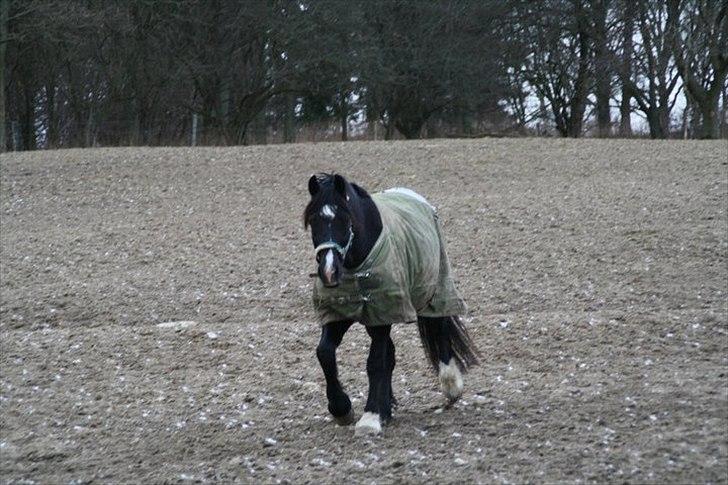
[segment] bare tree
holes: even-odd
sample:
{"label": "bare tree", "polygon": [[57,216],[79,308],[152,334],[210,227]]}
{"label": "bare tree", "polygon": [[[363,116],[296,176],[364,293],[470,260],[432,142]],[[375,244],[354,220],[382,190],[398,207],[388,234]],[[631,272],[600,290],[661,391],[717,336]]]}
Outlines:
{"label": "bare tree", "polygon": [[5,103],[5,62],[6,50],[8,39],[8,20],[9,0],[0,0],[0,154],[6,150],[6,126]]}
{"label": "bare tree", "polygon": [[394,128],[407,138],[418,138],[426,122],[431,117],[457,107],[459,123],[464,124],[496,93],[500,96],[504,78],[496,55],[502,43],[495,33],[499,13],[506,7],[498,2],[461,2],[455,1],[421,2],[411,0],[397,2],[364,2],[366,36],[371,49],[363,54],[362,80],[366,87],[366,99],[369,115],[379,118],[386,128],[385,137],[390,137]]}
{"label": "bare tree", "polygon": [[598,134],[599,137],[608,137],[611,133],[611,122],[610,105],[613,71],[609,57],[609,48],[608,44],[610,35],[608,23],[608,12],[610,8],[611,0],[594,0],[592,3],[591,26],[594,48],[595,91]]}
{"label": "bare tree", "polygon": [[275,5],[262,2],[239,3],[216,0],[210,1],[181,2],[175,13],[169,17],[167,31],[172,40],[167,44],[185,76],[191,82],[192,92],[187,103],[188,108],[202,116],[204,129],[203,139],[220,143],[242,143],[246,141],[247,128],[261,111],[273,93],[274,81],[269,68],[274,46],[270,41],[269,36],[272,29],[271,20],[275,14]]}
{"label": "bare tree", "polygon": [[[635,3],[631,0],[621,0],[621,33],[622,37],[620,47],[622,52],[617,61],[620,63],[618,71],[623,79],[631,80],[633,77],[633,66],[634,48],[633,44],[635,13]],[[627,83],[622,82],[620,105],[620,120],[619,135],[625,137],[632,136],[631,118],[632,108],[631,109],[632,91]]]}
{"label": "bare tree", "polygon": [[524,76],[539,96],[547,101],[558,132],[565,137],[580,137],[587,101],[593,80],[592,73],[592,48],[589,21],[583,0],[553,0],[536,5],[526,2],[520,5],[520,16],[524,41],[527,45],[530,53],[523,67]]}
{"label": "bare tree", "polygon": [[668,24],[671,32],[670,43],[678,69],[691,100],[699,111],[701,121],[700,130],[700,138],[718,138],[720,124],[718,108],[721,92],[724,86],[728,72],[728,3],[709,0],[668,0]]}
{"label": "bare tree", "polygon": [[384,137],[468,136],[526,127],[536,118],[552,123],[561,136],[581,137],[585,120],[594,115],[599,137],[611,134],[610,103],[621,89],[620,135],[629,135],[631,110],[646,116],[652,137],[669,137],[671,111],[684,82],[687,105],[682,114],[683,136],[716,137],[725,118],[727,65],[726,2],[703,0],[507,0],[370,1],[366,0],[277,0],[242,2],[223,0],[129,0],[122,2],[75,0],[0,0],[0,150],[8,147],[6,120],[13,126],[13,148],[25,149],[99,145],[187,143],[194,117],[196,142],[233,144],[296,139],[297,129],[308,124],[348,140],[351,121],[363,113],[374,128],[384,126]]}
{"label": "bare tree", "polygon": [[286,57],[285,61],[291,68],[293,75],[288,79],[287,88],[299,96],[301,107],[301,119],[310,122],[332,122],[338,124],[342,141],[347,141],[349,133],[349,120],[352,114],[357,111],[362,92],[362,85],[359,80],[367,49],[363,36],[361,7],[353,2],[342,2],[338,0],[318,0],[295,11],[296,23],[289,22],[281,32]]}
{"label": "bare tree", "polygon": [[[636,2],[634,6],[639,36],[639,41],[635,48],[631,65],[634,69],[632,73],[628,72],[623,58],[614,52],[610,55],[613,66],[617,69],[625,94],[635,100],[638,110],[644,114],[648,123],[651,138],[667,138],[670,132],[670,114],[680,90],[678,70],[673,59],[670,38],[671,24],[667,22],[667,10],[664,2],[654,2]],[[629,14],[623,16],[629,19]]]}
{"label": "bare tree", "polygon": [[728,83],[725,83],[724,87],[722,91],[722,106],[720,120],[720,133],[723,138],[728,138]]}

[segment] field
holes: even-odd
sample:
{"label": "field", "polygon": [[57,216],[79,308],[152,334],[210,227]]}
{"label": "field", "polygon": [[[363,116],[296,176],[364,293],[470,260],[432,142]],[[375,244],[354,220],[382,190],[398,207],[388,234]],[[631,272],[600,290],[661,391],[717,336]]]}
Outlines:
{"label": "field", "polygon": [[[728,483],[728,221],[728,143],[698,141],[491,139],[461,141],[371,142],[214,148],[118,148],[6,154],[0,157],[0,480],[4,483],[351,482],[531,482]],[[482,364],[467,375],[464,398],[449,410],[425,361],[415,326],[397,325],[393,337],[398,350],[393,389],[401,405],[381,438],[355,438],[351,427],[337,427],[327,415],[323,376],[314,355],[319,333],[310,302],[314,262],[311,243],[300,221],[311,172],[336,170],[372,191],[400,185],[413,188],[438,206],[459,288],[470,308],[466,321],[482,355]],[[360,416],[366,395],[367,333],[353,326],[338,353],[342,380]]]}

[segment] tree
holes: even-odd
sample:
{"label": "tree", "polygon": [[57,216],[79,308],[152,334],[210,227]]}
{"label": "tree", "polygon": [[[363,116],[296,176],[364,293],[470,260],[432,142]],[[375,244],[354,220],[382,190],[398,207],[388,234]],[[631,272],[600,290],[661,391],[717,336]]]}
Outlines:
{"label": "tree", "polygon": [[[651,138],[667,138],[670,131],[670,114],[680,90],[678,73],[673,59],[670,40],[670,25],[667,21],[667,13],[664,2],[638,2],[634,5],[639,35],[639,41],[635,48],[631,63],[626,63],[624,57],[615,52],[610,55],[612,65],[618,72],[624,95],[634,100],[639,110],[643,112],[647,120]],[[632,15],[628,13],[621,16],[629,21]],[[632,72],[627,71],[631,66]],[[623,9],[628,8],[622,4]]]}
{"label": "tree", "polygon": [[343,2],[336,0],[318,0],[303,5],[295,13],[296,21],[287,23],[281,33],[284,40],[285,62],[292,66],[292,75],[288,82],[288,89],[300,96],[301,108],[301,121],[308,122],[335,121],[340,127],[341,139],[345,141],[348,137],[348,125],[350,116],[359,108],[353,100],[360,98],[362,85],[359,79],[366,47],[362,37],[362,12],[357,2]]}
{"label": "tree", "polygon": [[275,27],[272,23],[276,5],[265,2],[238,3],[215,0],[180,2],[175,12],[167,20],[167,26],[165,30],[172,40],[168,43],[169,55],[174,56],[175,62],[181,69],[181,73],[190,84],[190,100],[184,100],[189,110],[202,115],[204,128],[203,140],[227,143],[243,143],[246,139],[247,128],[260,112],[273,94],[274,80],[270,66],[270,60],[275,53],[269,38]]}
{"label": "tree", "polygon": [[[622,26],[621,31],[621,54],[617,54],[618,57],[616,62],[621,62],[617,70],[623,79],[632,79],[633,73],[633,64],[634,50],[633,43],[635,10],[633,0],[621,0],[621,22]],[[624,81],[622,84],[620,104],[620,120],[619,135],[625,137],[632,136],[631,118],[632,108],[631,109],[632,91]]]}
{"label": "tree", "polygon": [[718,108],[720,96],[728,74],[728,3],[709,0],[668,0],[668,23],[671,35],[669,40],[674,59],[691,100],[699,110],[701,122],[700,131],[700,138],[718,138],[720,122]]}
{"label": "tree", "polygon": [[394,2],[363,2],[366,44],[373,47],[362,56],[362,79],[365,89],[368,117],[381,119],[390,137],[394,127],[406,138],[419,138],[423,126],[430,117],[452,106],[460,106],[464,114],[477,112],[477,102],[501,93],[505,71],[494,61],[501,42],[495,34],[496,20],[503,7],[496,2],[458,2],[454,1],[424,2],[409,0]]}
{"label": "tree", "polygon": [[[299,126],[314,124],[348,139],[351,120],[364,114],[372,127],[384,126],[385,138],[472,135],[527,126],[535,116],[553,122],[561,136],[581,136],[585,117],[595,115],[599,137],[610,134],[610,99],[621,89],[620,134],[629,135],[631,110],[646,116],[653,138],[670,135],[670,114],[683,84],[688,104],[683,114],[683,132],[713,138],[725,121],[727,63],[726,3],[703,0],[540,0],[427,0],[276,0],[245,2],[222,0],[131,0],[120,2],[77,0],[0,0],[0,98],[0,118],[13,126],[13,148],[26,149],[102,145],[187,143],[194,117],[198,142],[231,144],[265,142],[270,135],[294,142]],[[6,129],[0,131],[0,149],[7,148]]]}
{"label": "tree", "polygon": [[522,69],[525,77],[538,96],[546,100],[551,111],[557,130],[561,136],[577,137],[581,135],[584,114],[593,79],[592,45],[588,15],[583,0],[551,0],[538,5],[523,1],[518,7],[521,41],[526,44],[529,54]]}
{"label": "tree", "polygon": [[5,104],[5,62],[6,50],[8,39],[8,20],[9,0],[0,0],[0,154],[6,150],[6,127]]}
{"label": "tree", "polygon": [[593,0],[590,18],[590,26],[593,40],[594,50],[595,89],[598,136],[607,138],[611,133],[611,121],[610,106],[612,75],[613,70],[609,61],[609,49],[608,45],[610,34],[607,20],[610,6],[610,0]]}

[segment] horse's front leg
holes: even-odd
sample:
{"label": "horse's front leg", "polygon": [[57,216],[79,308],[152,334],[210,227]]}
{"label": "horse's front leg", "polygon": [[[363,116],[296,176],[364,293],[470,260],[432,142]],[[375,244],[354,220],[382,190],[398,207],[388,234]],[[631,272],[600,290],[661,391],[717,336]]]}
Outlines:
{"label": "horse's front leg", "polygon": [[357,422],[355,431],[356,435],[377,434],[381,433],[381,425],[391,419],[392,395],[391,379],[395,363],[395,351],[393,342],[390,336],[391,325],[385,326],[367,327],[367,331],[371,338],[370,352],[367,361],[367,371],[369,382],[368,398],[365,407],[365,412],[361,419]]}
{"label": "horse's front leg", "polygon": [[350,399],[344,391],[339,381],[338,376],[336,357],[336,349],[341,343],[344,335],[353,322],[336,322],[323,325],[321,338],[317,348],[317,357],[323,370],[326,381],[326,392],[328,400],[328,409],[338,425],[348,425],[354,422],[354,414],[352,408]]}

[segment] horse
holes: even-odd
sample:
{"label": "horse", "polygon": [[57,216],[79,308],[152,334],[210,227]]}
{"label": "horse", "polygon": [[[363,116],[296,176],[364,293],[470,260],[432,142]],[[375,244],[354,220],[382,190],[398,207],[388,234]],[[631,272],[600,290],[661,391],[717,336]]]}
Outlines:
{"label": "horse", "polygon": [[392,323],[417,323],[420,338],[425,354],[437,376],[448,406],[457,401],[463,393],[463,375],[478,362],[478,351],[460,317],[467,309],[454,285],[436,210],[425,198],[410,189],[396,188],[370,195],[366,190],[338,174],[313,174],[308,181],[309,201],[303,213],[304,228],[310,228],[317,268],[312,299],[321,325],[321,336],[315,353],[324,373],[329,412],[337,425],[352,425],[355,419],[352,403],[338,379],[336,351],[348,329],[357,322],[364,325],[371,341],[366,367],[369,387],[363,414],[355,426],[355,435],[377,435],[392,418],[392,407],[397,403],[392,391],[392,376],[395,365],[395,345],[390,335]]}

